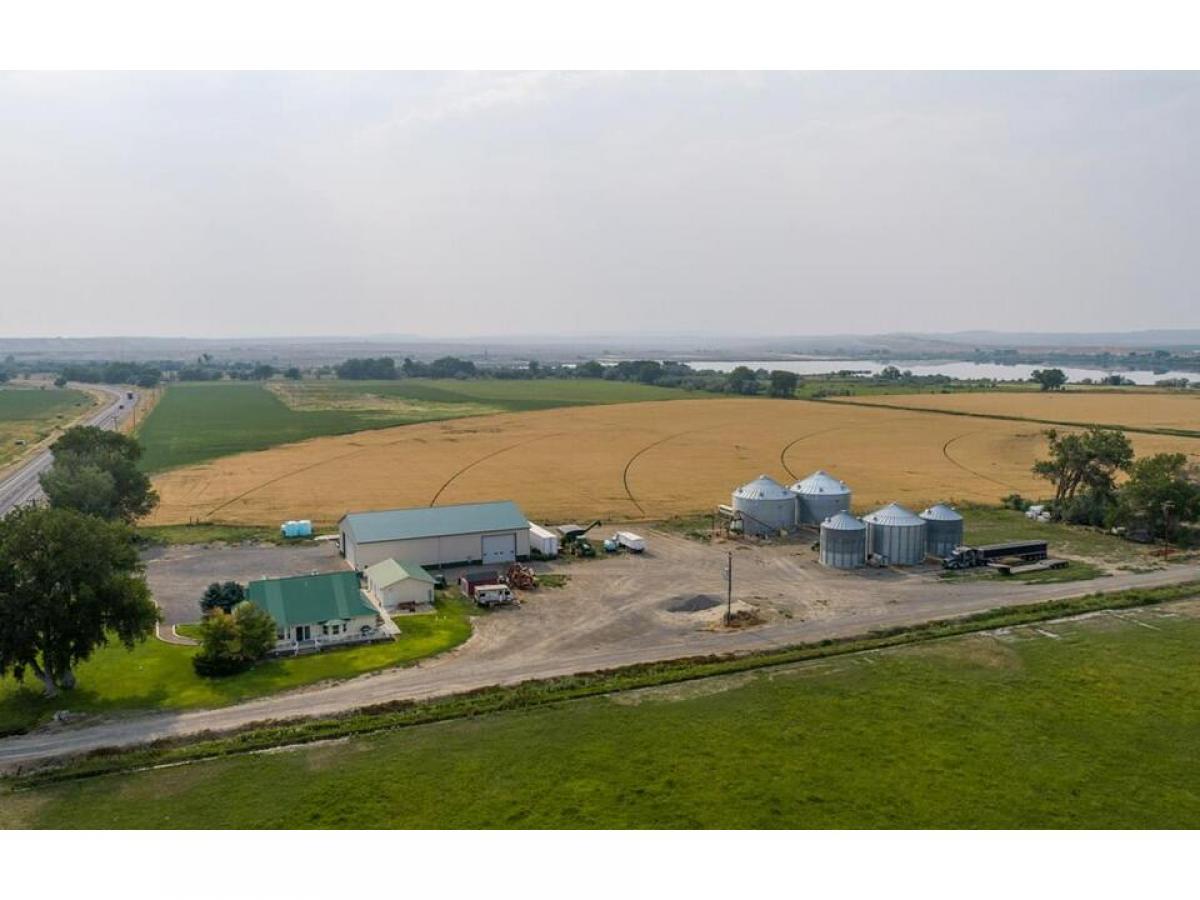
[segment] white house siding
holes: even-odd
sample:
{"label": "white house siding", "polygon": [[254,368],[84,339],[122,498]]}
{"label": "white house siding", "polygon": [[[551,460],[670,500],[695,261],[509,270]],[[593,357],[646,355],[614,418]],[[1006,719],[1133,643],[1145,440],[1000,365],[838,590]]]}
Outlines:
{"label": "white house siding", "polygon": [[[378,624],[375,616],[360,616],[345,620],[337,620],[338,624],[344,624],[340,634],[336,635],[323,633],[321,624],[314,622],[309,625],[309,635],[308,640],[317,640],[323,645],[331,645],[349,641],[356,641],[362,638],[361,630],[364,625],[374,630]],[[299,632],[299,626],[285,628],[283,638],[276,640],[276,650],[287,650],[292,648]]]}
{"label": "white house siding", "polygon": [[434,586],[426,582],[412,578],[407,578],[386,587],[370,586],[372,591],[386,609],[394,610],[401,606],[413,604],[419,605],[423,604],[428,605],[432,604],[434,600]]}
{"label": "white house siding", "polygon": [[517,557],[527,557],[529,553],[529,534],[527,529],[509,531],[467,533],[437,537],[358,544],[343,531],[343,545],[347,561],[356,569],[361,570],[390,558],[427,567],[460,563],[477,563],[482,561],[484,535],[514,535]]}

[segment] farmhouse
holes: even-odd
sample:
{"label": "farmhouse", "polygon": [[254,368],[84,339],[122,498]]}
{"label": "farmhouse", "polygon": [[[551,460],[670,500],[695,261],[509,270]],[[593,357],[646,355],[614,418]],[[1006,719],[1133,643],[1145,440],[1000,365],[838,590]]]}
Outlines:
{"label": "farmhouse", "polygon": [[339,540],[341,553],[355,569],[361,570],[388,559],[420,566],[435,566],[476,563],[493,564],[508,562],[529,556],[529,521],[512,501],[411,508],[346,514],[339,522]]}
{"label": "farmhouse", "polygon": [[368,592],[386,609],[412,609],[419,605],[431,605],[434,600],[435,580],[420,566],[388,559],[368,567],[364,572]]}
{"label": "farmhouse", "polygon": [[358,576],[353,572],[338,572],[326,574],[255,580],[249,583],[247,596],[249,601],[265,611],[275,620],[277,629],[276,651],[317,649],[321,646],[384,638],[386,634],[380,627],[379,615],[360,590]]}

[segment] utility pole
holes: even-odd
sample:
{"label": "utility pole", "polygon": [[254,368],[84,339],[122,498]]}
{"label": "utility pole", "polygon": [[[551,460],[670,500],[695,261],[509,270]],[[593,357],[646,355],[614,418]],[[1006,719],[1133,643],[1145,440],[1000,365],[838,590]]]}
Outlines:
{"label": "utility pole", "polygon": [[726,625],[732,621],[732,611],[731,607],[732,599],[733,568],[732,559],[732,551],[728,552],[728,559],[726,572],[727,588],[727,602]]}
{"label": "utility pole", "polygon": [[1164,534],[1163,557],[1165,561],[1169,556],[1169,550],[1170,518],[1174,505],[1172,501],[1168,500],[1163,502],[1162,506]]}

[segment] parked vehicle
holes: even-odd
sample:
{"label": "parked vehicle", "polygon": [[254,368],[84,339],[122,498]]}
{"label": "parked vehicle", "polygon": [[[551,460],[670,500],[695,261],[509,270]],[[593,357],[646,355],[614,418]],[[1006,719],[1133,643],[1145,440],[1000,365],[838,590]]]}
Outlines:
{"label": "parked vehicle", "polygon": [[632,532],[624,531],[618,531],[614,536],[620,546],[634,553],[640,553],[644,551],[646,546],[645,541],[642,537]]}
{"label": "parked vehicle", "polygon": [[620,548],[620,544],[615,535],[612,537],[604,539],[603,544],[603,548],[607,554],[617,552]]}
{"label": "parked vehicle", "polygon": [[540,525],[531,522],[529,528],[531,550],[550,560],[558,555],[560,546],[559,535]]}
{"label": "parked vehicle", "polygon": [[509,587],[503,584],[481,584],[474,587],[473,598],[476,604],[482,607],[491,607],[514,603],[516,598]]}
{"label": "parked vehicle", "polygon": [[1043,540],[1034,540],[1001,543],[974,547],[958,547],[950,556],[943,560],[943,567],[949,569],[963,569],[988,565],[1001,560],[1011,558],[1032,562],[1046,559],[1048,555],[1048,542]]}

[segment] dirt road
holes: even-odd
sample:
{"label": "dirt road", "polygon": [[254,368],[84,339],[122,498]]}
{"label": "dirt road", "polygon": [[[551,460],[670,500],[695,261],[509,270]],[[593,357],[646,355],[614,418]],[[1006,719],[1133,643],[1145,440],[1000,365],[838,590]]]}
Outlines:
{"label": "dirt road", "polygon": [[650,554],[557,565],[555,570],[569,575],[568,587],[531,593],[521,608],[501,611],[479,618],[475,635],[458,650],[409,668],[393,669],[339,683],[313,687],[220,709],[138,715],[66,727],[52,727],[0,741],[0,769],[102,747],[133,745],[166,737],[232,729],[257,721],[332,714],[396,699],[420,699],[488,686],[702,654],[764,650],[1027,603],[1200,579],[1200,564],[1070,583],[1026,586],[998,579],[942,581],[927,572],[863,571],[856,573],[829,572],[813,563],[808,548],[735,546],[734,559],[738,601],[757,608],[767,622],[761,627],[731,632],[712,629],[721,607],[672,613],[682,599],[720,597],[726,550],[653,531]]}

